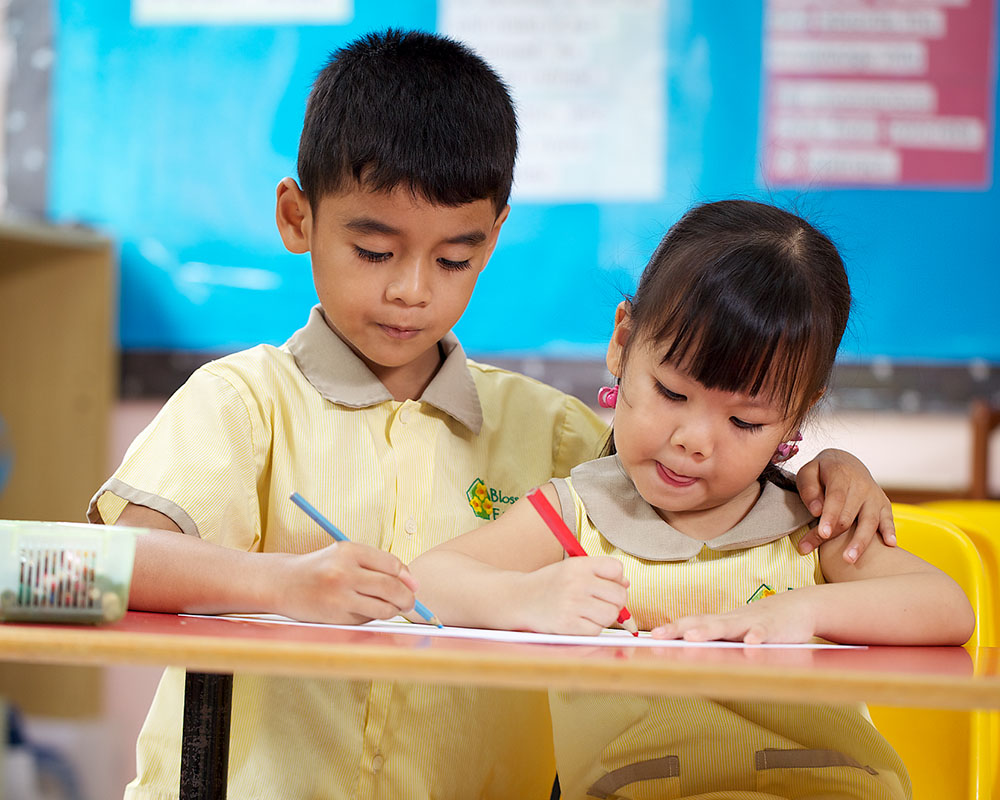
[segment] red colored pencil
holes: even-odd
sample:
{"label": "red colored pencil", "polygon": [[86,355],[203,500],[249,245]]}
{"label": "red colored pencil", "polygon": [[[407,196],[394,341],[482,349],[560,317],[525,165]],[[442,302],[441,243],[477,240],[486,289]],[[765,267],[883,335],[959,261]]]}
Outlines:
{"label": "red colored pencil", "polygon": [[[527,492],[525,496],[533,506],[570,557],[587,556],[586,552],[560,516],[539,489],[535,488]],[[635,636],[638,636],[638,629],[627,608],[622,607],[618,619],[618,623]]]}

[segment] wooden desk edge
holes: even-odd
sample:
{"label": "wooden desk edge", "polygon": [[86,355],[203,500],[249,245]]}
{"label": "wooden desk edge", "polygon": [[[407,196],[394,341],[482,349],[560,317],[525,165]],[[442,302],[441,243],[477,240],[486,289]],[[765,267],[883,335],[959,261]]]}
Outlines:
{"label": "wooden desk edge", "polygon": [[873,704],[946,709],[1000,709],[1000,678],[896,673],[889,678],[876,672],[741,664],[736,675],[731,664],[661,660],[633,661],[545,657],[544,645],[535,657],[523,648],[500,659],[487,652],[411,647],[403,648],[358,644],[340,647],[318,647],[306,644],[252,639],[147,633],[126,637],[99,629],[61,629],[58,643],[53,643],[50,629],[21,626],[7,630],[0,624],[0,661],[93,665],[113,664],[176,666],[198,672],[274,674],[361,680],[381,679],[510,689],[615,692],[656,695],[692,695],[737,700],[751,699],[806,703],[847,703],[863,701]]}

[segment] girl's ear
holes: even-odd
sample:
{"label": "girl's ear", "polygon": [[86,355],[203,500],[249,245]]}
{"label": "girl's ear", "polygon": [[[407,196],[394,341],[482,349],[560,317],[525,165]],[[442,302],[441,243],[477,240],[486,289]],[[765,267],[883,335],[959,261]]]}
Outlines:
{"label": "girl's ear", "polygon": [[278,185],[276,191],[276,222],[283,243],[290,252],[300,254],[310,251],[312,217],[311,208],[307,198],[293,178],[285,177]]}
{"label": "girl's ear", "polygon": [[606,362],[609,372],[615,377],[620,379],[623,362],[624,350],[631,332],[630,328],[631,324],[628,301],[622,301],[617,307],[615,317],[615,325],[608,348]]}

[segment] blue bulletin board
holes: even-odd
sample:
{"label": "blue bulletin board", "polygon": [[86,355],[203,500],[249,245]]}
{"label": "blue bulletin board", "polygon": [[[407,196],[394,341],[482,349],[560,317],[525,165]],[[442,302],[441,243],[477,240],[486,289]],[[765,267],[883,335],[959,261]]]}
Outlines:
{"label": "blue bulletin board", "polygon": [[[293,175],[300,126],[311,81],[331,50],[369,30],[396,27],[438,30],[440,9],[434,0],[353,0],[345,20],[336,24],[136,23],[129,0],[56,0],[49,211],[54,219],[98,226],[121,244],[121,343],[124,349],[224,351],[264,342],[279,343],[302,325],[315,298],[308,259],[285,252],[274,225],[274,190],[282,176]],[[797,188],[779,191],[764,182],[760,165],[764,5],[730,0],[673,0],[662,3],[662,104],[667,120],[653,182],[644,197],[561,200],[516,196],[497,250],[457,331],[469,353],[590,358],[602,354],[621,292],[628,291],[665,228],[691,203],[736,195],[772,200],[797,209],[829,233],[844,251],[856,297],[855,319],[841,354],[847,360],[956,361],[979,359],[1000,363],[1000,261],[994,240],[1000,216],[996,126],[989,120],[989,171],[981,185],[958,187]],[[990,75],[991,115],[996,108],[995,29]],[[640,118],[618,120],[625,130]]]}

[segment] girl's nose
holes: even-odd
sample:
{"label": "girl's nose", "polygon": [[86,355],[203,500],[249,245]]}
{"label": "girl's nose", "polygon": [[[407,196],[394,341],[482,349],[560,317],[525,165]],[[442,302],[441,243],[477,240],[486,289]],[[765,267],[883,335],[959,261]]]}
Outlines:
{"label": "girl's nose", "polygon": [[419,261],[411,261],[400,265],[392,275],[386,290],[387,299],[391,302],[400,302],[408,306],[417,306],[426,305],[430,298],[430,285],[427,266]]}
{"label": "girl's nose", "polygon": [[706,458],[712,454],[711,434],[707,427],[694,423],[686,423],[676,426],[670,438],[670,444],[683,450],[690,457],[698,459]]}

